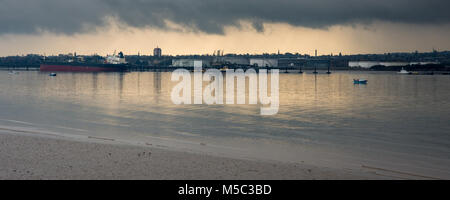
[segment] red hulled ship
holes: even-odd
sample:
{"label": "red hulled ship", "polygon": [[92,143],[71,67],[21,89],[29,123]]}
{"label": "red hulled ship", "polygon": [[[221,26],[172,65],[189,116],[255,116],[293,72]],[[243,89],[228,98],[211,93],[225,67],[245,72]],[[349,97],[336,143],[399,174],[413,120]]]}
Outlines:
{"label": "red hulled ship", "polygon": [[67,62],[46,62],[40,65],[40,71],[47,72],[118,72],[125,71],[128,65],[122,52],[117,55],[108,56],[104,62],[105,63],[93,63],[75,62],[71,60]]}

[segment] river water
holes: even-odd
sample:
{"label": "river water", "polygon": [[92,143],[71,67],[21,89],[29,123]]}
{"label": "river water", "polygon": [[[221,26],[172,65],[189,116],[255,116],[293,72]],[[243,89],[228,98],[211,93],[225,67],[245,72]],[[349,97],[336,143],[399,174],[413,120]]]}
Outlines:
{"label": "river water", "polygon": [[[279,80],[280,106],[278,114],[273,116],[260,116],[260,105],[175,105],[170,98],[171,91],[177,83],[171,81],[171,72],[94,73],[60,73],[55,77],[50,77],[47,73],[33,72],[21,72],[15,75],[0,70],[0,127],[33,130],[37,132],[59,133],[67,135],[114,139],[184,151],[198,152],[231,157],[311,164],[344,169],[358,169],[365,166],[440,178],[450,178],[450,76],[408,76],[387,72],[337,72],[330,75],[296,74],[280,74]],[[353,85],[353,78],[364,78],[370,82],[366,85]]]}

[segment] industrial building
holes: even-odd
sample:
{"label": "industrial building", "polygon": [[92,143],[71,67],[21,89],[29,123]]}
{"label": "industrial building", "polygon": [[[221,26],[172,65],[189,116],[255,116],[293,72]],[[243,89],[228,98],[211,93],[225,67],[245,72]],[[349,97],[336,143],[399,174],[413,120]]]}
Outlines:
{"label": "industrial building", "polygon": [[434,64],[436,65],[441,63],[439,62],[388,62],[370,61],[349,61],[348,66],[351,67],[369,68],[379,65],[388,67],[395,66],[399,66],[418,65],[425,65]]}
{"label": "industrial building", "polygon": [[250,60],[248,58],[242,57],[218,57],[220,58],[216,58],[215,63],[229,64],[236,65],[242,65],[246,66],[250,65]]}
{"label": "industrial building", "polygon": [[307,61],[305,58],[282,58],[278,59],[278,65],[281,67],[298,67],[305,66]]}
{"label": "industrial building", "polygon": [[317,69],[322,70],[327,69],[332,66],[330,64],[330,60],[326,59],[308,59],[305,65],[305,69]]}
{"label": "industrial building", "polygon": [[251,66],[260,67],[278,67],[278,59],[274,59],[258,58],[251,58],[250,60],[250,64]]}
{"label": "industrial building", "polygon": [[204,67],[211,67],[211,60],[201,59],[174,59],[173,58],[171,67],[192,67],[196,66],[196,62],[197,64],[201,62],[201,66]]}

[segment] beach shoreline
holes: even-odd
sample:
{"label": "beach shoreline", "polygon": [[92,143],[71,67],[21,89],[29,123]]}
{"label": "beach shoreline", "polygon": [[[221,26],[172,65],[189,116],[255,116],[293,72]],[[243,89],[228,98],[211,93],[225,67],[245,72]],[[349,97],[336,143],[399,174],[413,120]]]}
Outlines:
{"label": "beach shoreline", "polygon": [[386,178],[362,171],[342,170],[321,167],[304,164],[238,159],[189,152],[175,151],[161,148],[138,146],[105,140],[101,138],[93,138],[89,141],[57,136],[49,136],[35,135],[24,132],[16,132],[9,130],[0,130],[0,179],[5,180],[94,180],[102,179],[113,180],[231,180],[252,180],[256,179],[271,180],[355,179],[379,179]]}

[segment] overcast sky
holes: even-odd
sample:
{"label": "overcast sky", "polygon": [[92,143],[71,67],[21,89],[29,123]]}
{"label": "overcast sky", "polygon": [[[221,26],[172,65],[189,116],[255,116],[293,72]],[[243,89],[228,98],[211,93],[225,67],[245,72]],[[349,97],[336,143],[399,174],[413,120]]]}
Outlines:
{"label": "overcast sky", "polygon": [[337,53],[379,53],[391,51],[430,51],[434,48],[440,50],[450,50],[450,21],[450,0],[0,0],[0,55],[11,55],[32,53],[51,54],[71,52],[104,54],[117,50],[122,50],[129,54],[149,54],[156,45],[162,47],[165,54],[211,53],[216,49],[223,49],[229,53],[255,53],[285,51],[304,53],[310,53],[317,48],[322,54]]}

